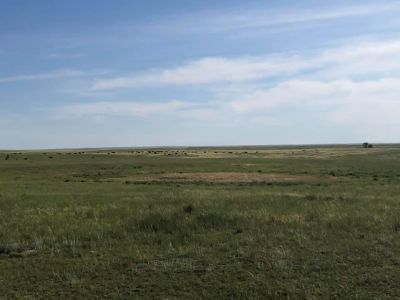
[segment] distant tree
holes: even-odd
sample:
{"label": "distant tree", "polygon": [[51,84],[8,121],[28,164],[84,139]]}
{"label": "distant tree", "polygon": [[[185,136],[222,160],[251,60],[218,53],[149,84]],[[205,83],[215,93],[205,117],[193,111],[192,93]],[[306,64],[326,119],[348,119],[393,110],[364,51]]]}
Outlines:
{"label": "distant tree", "polygon": [[363,148],[373,148],[373,145],[367,142],[365,142],[362,144]]}
{"label": "distant tree", "polygon": [[8,160],[10,156],[7,154],[5,158],[5,160]]}

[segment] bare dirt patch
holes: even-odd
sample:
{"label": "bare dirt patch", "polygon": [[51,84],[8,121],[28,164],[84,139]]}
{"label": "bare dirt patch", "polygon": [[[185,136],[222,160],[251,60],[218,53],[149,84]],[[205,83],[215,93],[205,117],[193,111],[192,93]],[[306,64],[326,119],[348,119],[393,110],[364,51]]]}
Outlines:
{"label": "bare dirt patch", "polygon": [[161,181],[188,182],[199,182],[222,183],[239,183],[262,182],[305,182],[318,181],[318,177],[298,175],[276,174],[245,173],[233,172],[214,172],[210,173],[174,173],[160,174],[144,175],[136,177],[130,177],[128,181],[135,182],[157,182]]}

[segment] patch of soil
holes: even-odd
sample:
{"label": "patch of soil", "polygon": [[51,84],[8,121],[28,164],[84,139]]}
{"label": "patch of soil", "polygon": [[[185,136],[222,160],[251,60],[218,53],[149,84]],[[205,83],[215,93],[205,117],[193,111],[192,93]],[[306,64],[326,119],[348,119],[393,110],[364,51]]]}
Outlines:
{"label": "patch of soil", "polygon": [[130,181],[137,182],[152,182],[163,181],[190,182],[235,183],[265,182],[307,182],[318,181],[317,177],[302,175],[273,174],[253,173],[226,172],[212,172],[208,173],[178,173],[156,174],[129,178]]}

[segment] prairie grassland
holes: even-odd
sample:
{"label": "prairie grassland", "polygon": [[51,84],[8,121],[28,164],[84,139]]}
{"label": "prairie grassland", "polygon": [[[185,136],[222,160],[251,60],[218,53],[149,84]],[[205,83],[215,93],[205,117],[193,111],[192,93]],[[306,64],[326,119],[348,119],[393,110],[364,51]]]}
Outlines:
{"label": "prairie grassland", "polygon": [[382,145],[369,150],[354,146],[260,148],[136,149],[16,152],[0,152],[0,299],[71,299],[75,298],[148,299],[317,299],[325,298],[384,299],[400,297],[400,149],[397,145]]}

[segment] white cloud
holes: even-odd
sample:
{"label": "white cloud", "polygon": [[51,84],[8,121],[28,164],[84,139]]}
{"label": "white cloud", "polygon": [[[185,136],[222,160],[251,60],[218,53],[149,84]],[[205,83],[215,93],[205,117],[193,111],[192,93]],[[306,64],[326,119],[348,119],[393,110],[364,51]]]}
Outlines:
{"label": "white cloud", "polygon": [[319,116],[310,115],[310,118],[319,117],[327,123],[342,125],[366,134],[375,134],[376,138],[384,136],[391,132],[393,136],[400,137],[398,130],[400,123],[400,78],[388,78],[380,80],[368,81],[338,80],[334,81],[316,81],[298,80],[283,82],[272,88],[264,90],[259,90],[244,96],[240,99],[231,102],[232,108],[239,114],[244,114],[251,118],[263,115],[272,115],[290,105],[290,111],[296,111],[303,116],[310,112],[309,108]]}
{"label": "white cloud", "polygon": [[[100,90],[128,87],[167,85],[202,85],[213,90],[215,96],[201,106],[188,107],[183,116],[200,122],[204,121],[221,126],[234,126],[239,124],[264,123],[274,127],[293,126],[291,117],[295,112],[304,117],[311,113],[310,118],[335,126],[348,127],[351,131],[367,136],[372,136],[378,140],[382,136],[390,136],[391,139],[400,137],[396,130],[400,125],[400,40],[385,40],[351,44],[331,49],[322,49],[302,55],[286,54],[257,57],[225,58],[205,58],[176,68],[151,72],[97,82],[94,88]],[[262,81],[269,78],[275,80]]]}
{"label": "white cloud", "polygon": [[5,83],[23,81],[45,80],[50,79],[71,78],[76,77],[93,76],[97,75],[106,74],[106,71],[94,71],[88,72],[79,70],[69,69],[60,69],[62,70],[57,70],[44,73],[29,74],[25,75],[20,75],[5,77],[0,77],[0,83]]}
{"label": "white cloud", "polygon": [[79,58],[85,56],[85,54],[81,53],[52,53],[48,55],[49,58],[54,59],[72,58]]}
{"label": "white cloud", "polygon": [[365,75],[371,75],[375,77],[384,76],[392,76],[400,74],[400,40],[385,40],[372,42],[347,45],[339,48],[328,49],[321,52],[311,63],[315,65],[313,72],[314,78],[323,78],[327,79],[342,78],[350,78],[354,76]]}
{"label": "white cloud", "polygon": [[306,76],[330,79],[335,78],[348,78],[359,75],[376,75],[400,73],[400,41],[396,40],[374,42],[348,45],[341,47],[316,51],[301,55],[291,53],[253,57],[227,58],[203,58],[172,69],[150,71],[140,74],[99,80],[94,83],[93,90],[106,90],[124,88],[132,88],[146,86],[178,85],[200,85],[220,83],[245,82],[263,79],[299,76]]}
{"label": "white cloud", "polygon": [[144,74],[100,80],[94,84],[93,89],[98,90],[133,87],[160,85],[184,85],[207,84],[218,82],[237,82],[258,79],[277,74],[284,74],[288,75],[298,70],[306,67],[305,62],[301,61],[294,56],[290,57],[268,56],[270,57],[255,57],[231,59],[223,58],[206,58],[191,62],[185,65],[176,68],[157,71],[151,71]]}
{"label": "white cloud", "polygon": [[283,82],[269,89],[255,91],[240,98],[240,99],[232,101],[231,105],[236,112],[241,113],[258,112],[258,113],[288,104],[300,104],[305,105],[308,103],[314,103],[319,102],[323,99],[326,100],[335,97],[341,97],[344,93],[348,92],[350,82],[346,81],[337,81],[328,83],[316,81],[292,80],[290,81]]}
{"label": "white cloud", "polygon": [[157,27],[158,30],[167,32],[169,34],[173,33],[202,34],[236,32],[243,30],[252,31],[263,28],[274,28],[289,25],[307,23],[315,23],[346,18],[365,17],[399,9],[400,5],[394,2],[378,3],[365,3],[361,5],[336,5],[333,7],[328,4],[320,5],[319,8],[300,7],[298,6],[294,9],[266,9],[265,6],[257,9],[249,10],[234,11],[230,10],[222,12],[204,12],[182,16],[175,21],[163,23]]}
{"label": "white cloud", "polygon": [[[287,127],[294,126],[290,115],[297,113],[303,117],[310,113],[310,119],[316,119],[332,126],[347,126],[363,135],[374,136],[377,140],[381,135],[400,138],[396,130],[400,124],[400,56],[400,40],[387,40],[351,44],[331,49],[322,49],[301,55],[287,54],[252,57],[226,58],[204,58],[172,69],[156,70],[130,76],[97,81],[94,86],[93,91],[134,87],[172,85],[203,85],[215,93],[213,97],[200,105],[187,102],[177,101],[139,103],[125,102],[101,102],[64,107],[63,111],[68,115],[116,116],[123,115],[142,116],[157,115],[169,115],[172,119],[183,118],[197,122],[205,122],[221,127],[238,126],[242,124],[267,124],[273,127]],[[261,80],[274,77],[274,80]]]}
{"label": "white cloud", "polygon": [[110,102],[105,101],[101,102],[85,103],[65,106],[57,109],[57,114],[63,116],[72,116],[76,117],[93,116],[145,116],[157,114],[166,114],[180,111],[191,107],[194,105],[192,104],[180,101],[158,102],[144,103],[128,101]]}

